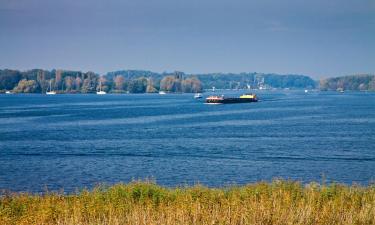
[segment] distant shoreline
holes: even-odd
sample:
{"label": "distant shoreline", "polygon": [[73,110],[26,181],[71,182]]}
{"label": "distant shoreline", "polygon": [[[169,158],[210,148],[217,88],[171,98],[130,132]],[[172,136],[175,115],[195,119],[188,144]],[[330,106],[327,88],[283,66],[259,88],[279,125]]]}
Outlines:
{"label": "distant shoreline", "polygon": [[[367,92],[374,93],[375,91],[375,90],[331,90],[309,89],[265,89],[261,90],[257,89],[235,89],[237,90],[231,89],[217,89],[213,92],[212,90],[208,89],[202,91],[198,93],[205,93],[220,94],[220,93],[229,91],[234,92],[256,92],[279,91],[295,91],[316,92],[323,92],[321,93],[330,92],[351,92],[355,93],[356,92],[360,93]],[[108,92],[107,95],[138,95],[142,94],[153,95],[161,95],[157,92],[149,93],[145,92],[135,93],[113,92]],[[0,91],[0,95],[48,95],[44,93],[18,93],[10,92],[12,93],[7,93],[4,91]],[[97,93],[95,92],[82,93],[80,92],[73,92],[61,93],[57,92],[56,95],[97,95]],[[188,94],[193,95],[196,93],[192,92],[167,92],[166,95],[173,94]]]}

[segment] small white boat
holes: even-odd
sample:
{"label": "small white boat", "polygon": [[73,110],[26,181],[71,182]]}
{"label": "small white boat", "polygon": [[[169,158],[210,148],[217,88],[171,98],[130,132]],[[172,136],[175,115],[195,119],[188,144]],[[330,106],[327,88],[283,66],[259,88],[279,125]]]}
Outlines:
{"label": "small white boat", "polygon": [[12,92],[10,91],[6,91],[5,94],[12,94]]}
{"label": "small white boat", "polygon": [[195,99],[199,99],[203,97],[201,93],[196,93],[194,96]]}
{"label": "small white boat", "polygon": [[303,91],[306,93],[308,93],[308,90],[306,89]]}
{"label": "small white boat", "polygon": [[103,89],[102,88],[101,81],[99,83],[99,91],[95,92],[97,93],[95,94],[102,95],[106,94],[106,92],[101,90]]}
{"label": "small white boat", "polygon": [[102,95],[107,93],[104,91],[99,91],[95,94]]}
{"label": "small white boat", "polygon": [[342,93],[344,93],[344,89],[342,88],[337,88],[337,90],[335,91]]}
{"label": "small white boat", "polygon": [[49,91],[47,90],[46,94],[49,95],[55,95],[56,93],[56,92],[52,90],[52,84],[51,86],[52,82],[50,79],[49,86]]}
{"label": "small white boat", "polygon": [[167,93],[163,91],[159,91],[160,96],[161,95],[165,95]]}

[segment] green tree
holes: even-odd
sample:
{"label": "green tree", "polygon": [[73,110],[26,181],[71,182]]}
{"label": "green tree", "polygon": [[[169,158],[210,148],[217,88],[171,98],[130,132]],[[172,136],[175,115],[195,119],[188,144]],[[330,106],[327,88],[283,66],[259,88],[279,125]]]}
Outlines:
{"label": "green tree", "polygon": [[19,71],[15,70],[9,70],[5,69],[7,70],[0,70],[0,90],[11,90],[15,87],[17,86],[18,82],[22,79],[22,75]]}
{"label": "green tree", "polygon": [[85,80],[84,78],[83,83],[81,88],[81,92],[86,93],[91,93],[96,91],[97,83],[97,76],[92,72],[86,72],[88,73],[84,74]]}
{"label": "green tree", "polygon": [[37,73],[37,81],[39,88],[42,93],[45,93],[47,91],[49,83],[48,85],[48,82],[46,80],[45,71],[41,70],[38,70]]}
{"label": "green tree", "polygon": [[131,93],[145,93],[147,86],[147,79],[143,77],[136,79],[130,81],[128,87],[128,91]]}
{"label": "green tree", "polygon": [[56,70],[55,75],[55,77],[54,90],[58,90],[61,89],[62,83],[62,75],[63,71],[61,70]]}

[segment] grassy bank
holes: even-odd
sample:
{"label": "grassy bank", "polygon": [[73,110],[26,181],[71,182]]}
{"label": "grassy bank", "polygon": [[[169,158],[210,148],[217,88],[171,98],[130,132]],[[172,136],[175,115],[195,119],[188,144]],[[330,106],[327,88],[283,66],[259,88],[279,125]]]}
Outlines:
{"label": "grassy bank", "polygon": [[52,193],[42,195],[20,194],[7,194],[0,198],[0,224],[157,224],[375,224],[375,186],[360,187],[332,184],[327,186],[313,183],[304,186],[297,182],[283,181],[275,181],[271,183],[258,183],[241,186],[216,189],[200,186],[176,188],[165,188],[149,182],[135,182],[128,184],[121,184],[109,187],[98,187],[91,191],[85,191],[75,194],[67,195]]}

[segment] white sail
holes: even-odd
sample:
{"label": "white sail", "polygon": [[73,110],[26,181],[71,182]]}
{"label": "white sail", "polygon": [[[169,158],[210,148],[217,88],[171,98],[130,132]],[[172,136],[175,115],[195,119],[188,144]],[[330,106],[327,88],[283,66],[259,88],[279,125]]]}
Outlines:
{"label": "white sail", "polygon": [[102,87],[101,78],[99,81],[99,91],[95,93],[97,94],[100,95],[106,94],[106,92],[104,91],[102,91]]}
{"label": "white sail", "polygon": [[52,82],[50,79],[49,87],[49,91],[47,90],[46,94],[49,95],[54,95],[57,93],[54,91],[52,91]]}

